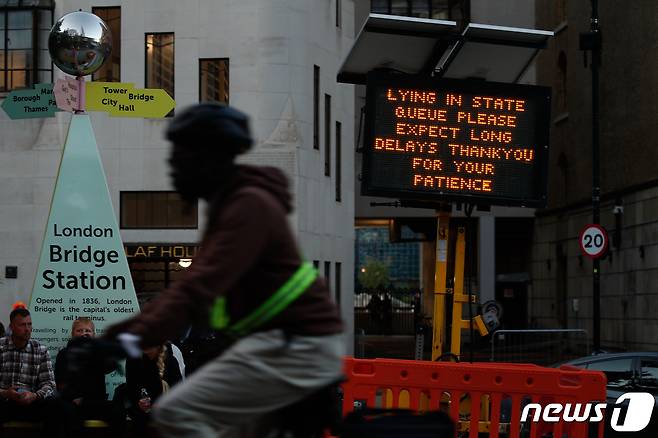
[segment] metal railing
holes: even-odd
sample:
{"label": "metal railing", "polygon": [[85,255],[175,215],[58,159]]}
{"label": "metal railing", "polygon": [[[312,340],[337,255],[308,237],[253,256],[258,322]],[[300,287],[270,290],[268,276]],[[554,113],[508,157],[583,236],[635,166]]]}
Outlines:
{"label": "metal railing", "polygon": [[420,308],[419,299],[420,293],[416,290],[404,290],[393,294],[385,293],[360,293],[356,295],[354,305],[355,329],[361,329],[366,335],[414,335]]}
{"label": "metal railing", "polygon": [[492,334],[491,341],[490,361],[520,363],[532,363],[540,365],[552,365],[580,357],[589,355],[591,349],[587,331],[582,329],[534,329],[530,330],[499,330]]}

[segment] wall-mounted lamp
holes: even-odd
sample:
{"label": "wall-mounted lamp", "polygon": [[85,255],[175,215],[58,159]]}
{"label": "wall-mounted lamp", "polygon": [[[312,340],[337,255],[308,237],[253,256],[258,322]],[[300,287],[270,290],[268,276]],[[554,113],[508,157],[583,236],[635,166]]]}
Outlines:
{"label": "wall-mounted lamp", "polygon": [[180,258],[178,262],[179,265],[184,268],[188,268],[192,263],[192,259],[190,258]]}
{"label": "wall-mounted lamp", "polygon": [[579,311],[579,300],[578,298],[574,298],[573,300],[572,298],[572,309],[574,313],[578,313]]}
{"label": "wall-mounted lamp", "polygon": [[17,277],[17,266],[5,266],[5,278],[10,279],[16,279]]}

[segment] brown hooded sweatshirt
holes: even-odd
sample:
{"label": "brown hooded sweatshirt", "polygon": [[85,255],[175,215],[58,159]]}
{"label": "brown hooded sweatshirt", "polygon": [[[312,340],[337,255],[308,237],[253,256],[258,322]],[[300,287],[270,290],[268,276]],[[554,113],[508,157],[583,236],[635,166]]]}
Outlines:
{"label": "brown hooded sweatshirt", "polygon": [[[271,296],[295,273],[302,261],[286,216],[292,209],[287,177],[277,168],[238,165],[225,187],[211,199],[208,211],[208,222],[199,253],[183,277],[144,306],[141,313],[108,329],[105,336],[126,332],[140,335],[144,346],[159,344],[166,340],[179,338],[191,323],[208,323],[210,310],[217,297],[224,296],[232,324],[249,314]],[[291,334],[318,336],[341,333],[342,325],[338,310],[332,301],[324,281],[318,277],[305,292],[281,313],[257,330],[282,329]]]}

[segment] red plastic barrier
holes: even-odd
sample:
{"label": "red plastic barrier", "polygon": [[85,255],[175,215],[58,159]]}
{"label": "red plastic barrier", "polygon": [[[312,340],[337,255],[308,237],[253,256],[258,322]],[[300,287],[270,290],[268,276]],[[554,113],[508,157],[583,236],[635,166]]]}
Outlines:
{"label": "red plastic barrier", "polygon": [[[498,438],[502,429],[500,421],[501,405],[511,414],[507,436],[516,438],[520,436],[522,410],[525,397],[544,406],[550,403],[587,403],[606,402],[606,379],[603,373],[572,368],[554,369],[527,364],[434,362],[385,359],[362,359],[346,358],[343,409],[344,414],[353,411],[355,402],[365,403],[367,407],[406,407],[413,410],[428,410],[447,409],[452,419],[459,425],[460,417],[462,424],[469,423],[460,430],[469,429],[469,438],[477,438],[480,428],[488,429],[490,438]],[[552,430],[554,437],[562,437],[565,432],[569,438],[588,437],[589,422],[565,422],[561,418],[559,422],[527,422],[526,427],[530,427],[530,438],[537,438]],[[400,406],[400,396],[406,393],[409,406]],[[598,435],[602,438],[604,422],[599,422]],[[459,403],[442,403],[448,394],[450,401],[459,400]],[[463,401],[470,397],[470,410]],[[386,397],[393,402],[388,406],[385,402]]]}

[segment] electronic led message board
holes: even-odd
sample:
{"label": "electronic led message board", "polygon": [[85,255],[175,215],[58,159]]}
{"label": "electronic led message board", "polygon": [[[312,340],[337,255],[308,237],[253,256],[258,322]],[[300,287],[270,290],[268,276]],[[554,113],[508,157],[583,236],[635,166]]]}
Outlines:
{"label": "electronic led message board", "polygon": [[494,205],[546,206],[546,197],[550,102],[550,88],[485,82],[411,77],[372,73],[368,76],[364,154],[362,174],[362,194],[388,197],[434,201],[455,201]]}

